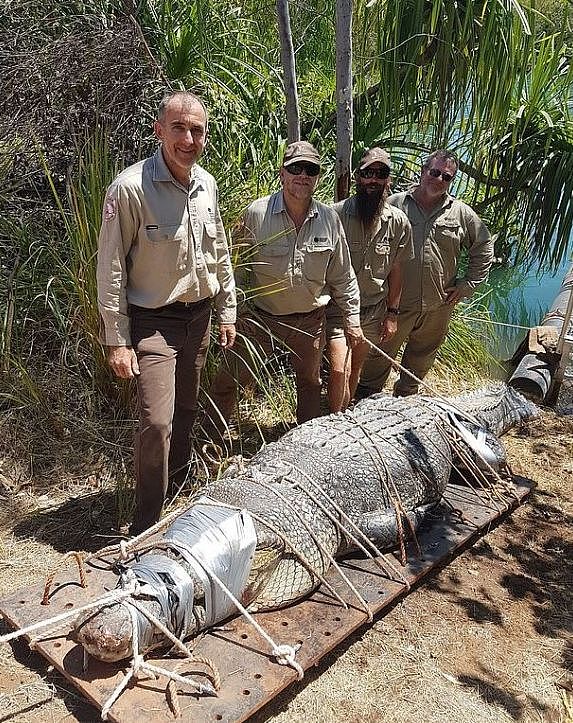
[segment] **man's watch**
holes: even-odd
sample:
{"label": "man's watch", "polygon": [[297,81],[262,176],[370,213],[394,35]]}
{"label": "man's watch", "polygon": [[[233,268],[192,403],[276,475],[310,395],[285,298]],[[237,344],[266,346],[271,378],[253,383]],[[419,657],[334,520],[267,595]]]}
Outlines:
{"label": "man's watch", "polygon": [[387,307],[386,309],[386,313],[389,314],[397,316],[401,313],[400,312],[399,308],[395,307]]}

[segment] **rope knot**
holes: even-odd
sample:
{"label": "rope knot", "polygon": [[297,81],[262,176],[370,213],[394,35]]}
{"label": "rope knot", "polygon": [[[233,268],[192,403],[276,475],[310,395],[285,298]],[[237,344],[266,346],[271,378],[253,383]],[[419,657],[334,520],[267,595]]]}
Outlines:
{"label": "rope knot", "polygon": [[272,653],[279,665],[288,665],[297,671],[298,679],[301,680],[304,676],[304,671],[301,665],[296,661],[295,657],[300,645],[293,646],[285,644],[282,644],[274,647]]}

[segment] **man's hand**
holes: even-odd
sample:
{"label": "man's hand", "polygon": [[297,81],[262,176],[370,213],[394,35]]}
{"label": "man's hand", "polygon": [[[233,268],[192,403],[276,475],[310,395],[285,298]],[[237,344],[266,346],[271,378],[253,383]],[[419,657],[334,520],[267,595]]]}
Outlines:
{"label": "man's hand", "polygon": [[235,324],[219,324],[219,342],[220,346],[224,349],[229,349],[233,346],[236,336],[236,331]]}
{"label": "man's hand", "polygon": [[364,343],[365,339],[362,330],[360,326],[355,326],[353,327],[347,327],[345,330],[345,335],[347,342],[348,346],[353,349]]}
{"label": "man's hand", "polygon": [[464,297],[463,291],[462,287],[453,286],[455,287],[447,287],[445,290],[447,294],[446,303],[449,304],[454,305],[460,302]]}
{"label": "man's hand", "polygon": [[397,316],[393,314],[390,314],[385,316],[381,323],[380,336],[380,343],[385,342],[390,340],[395,334],[397,330],[398,321],[397,320]]}
{"label": "man's hand", "polygon": [[132,378],[140,373],[138,362],[135,352],[131,347],[121,346],[109,346],[107,349],[107,359],[110,366],[117,377],[124,379]]}

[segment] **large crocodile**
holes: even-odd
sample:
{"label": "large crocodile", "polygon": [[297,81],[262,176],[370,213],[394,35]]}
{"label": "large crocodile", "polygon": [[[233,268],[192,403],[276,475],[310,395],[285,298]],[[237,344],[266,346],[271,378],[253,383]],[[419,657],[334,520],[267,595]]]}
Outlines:
{"label": "large crocodile", "polygon": [[[166,531],[160,544],[127,565],[121,579],[125,582],[126,576],[142,585],[140,599],[181,640],[228,616],[234,608],[224,595],[224,602],[209,570],[221,570],[229,588],[249,610],[272,609],[292,603],[316,589],[334,558],[349,551],[357,541],[348,531],[357,530],[381,547],[395,545],[400,535],[417,527],[428,511],[440,501],[453,469],[463,457],[465,469],[474,453],[463,440],[469,430],[485,429],[490,463],[504,463],[504,451],[496,437],[518,422],[535,414],[535,406],[503,384],[449,399],[451,407],[433,398],[419,397],[395,399],[379,394],[358,403],[351,411],[308,421],[260,450],[242,470],[232,468],[219,480],[209,485]],[[133,617],[123,604],[113,604],[81,618],[76,625],[77,638],[88,652],[103,661],[119,660],[132,655]],[[166,638],[143,616],[138,618],[138,641],[140,653],[167,643]]]}

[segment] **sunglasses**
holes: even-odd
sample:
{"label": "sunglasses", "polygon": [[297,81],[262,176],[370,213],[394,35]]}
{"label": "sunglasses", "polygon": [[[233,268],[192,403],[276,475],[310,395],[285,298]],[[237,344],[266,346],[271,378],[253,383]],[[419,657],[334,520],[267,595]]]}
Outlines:
{"label": "sunglasses", "polygon": [[316,177],[320,172],[320,167],[316,165],[312,164],[304,163],[294,163],[284,167],[289,174],[297,176],[305,172],[307,176],[312,177]]}
{"label": "sunglasses", "polygon": [[445,183],[449,183],[453,179],[454,175],[444,172],[443,172],[436,168],[429,168],[428,171],[429,175],[433,177],[433,178],[437,178],[441,177]]}
{"label": "sunglasses", "polygon": [[390,175],[390,168],[386,167],[375,169],[367,167],[358,171],[358,175],[362,178],[366,179],[375,178],[383,180],[388,178]]}

